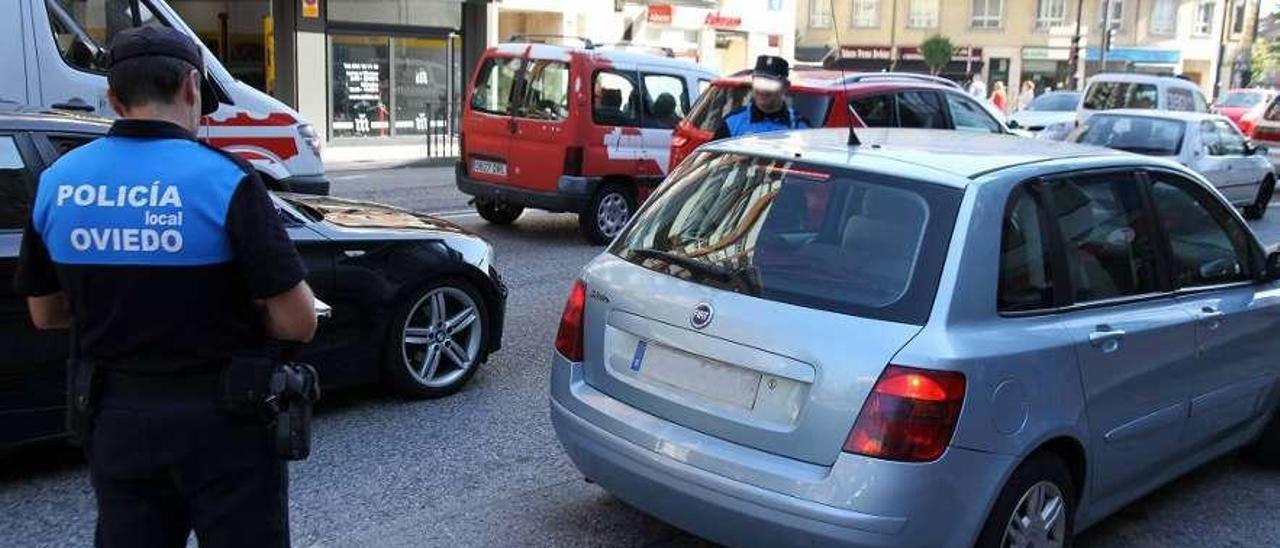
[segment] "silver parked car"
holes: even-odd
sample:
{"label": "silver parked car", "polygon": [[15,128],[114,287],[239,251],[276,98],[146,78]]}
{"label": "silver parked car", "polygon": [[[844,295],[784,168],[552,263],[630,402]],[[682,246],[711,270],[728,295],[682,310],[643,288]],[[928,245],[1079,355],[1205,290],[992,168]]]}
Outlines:
{"label": "silver parked car", "polygon": [[559,439],[579,471],[625,502],[717,543],[747,546],[1066,546],[1071,535],[1142,495],[1216,456],[1252,443],[1260,457],[1280,465],[1280,336],[1280,254],[1267,255],[1242,220],[1201,177],[1172,162],[1083,146],[992,135],[947,139],[927,130],[860,129],[862,145],[848,148],[844,129],[773,133],[710,144],[676,170],[605,253],[586,265],[566,304],[552,359],[551,417]]}
{"label": "silver parked car", "polygon": [[1066,140],[1080,143],[1107,147],[1136,153],[1169,158],[1201,174],[1234,205],[1242,206],[1246,219],[1259,219],[1263,217],[1272,198],[1276,183],[1273,167],[1266,147],[1250,143],[1225,116],[1215,114],[1143,110],[1116,110],[1096,114],[1074,131]]}

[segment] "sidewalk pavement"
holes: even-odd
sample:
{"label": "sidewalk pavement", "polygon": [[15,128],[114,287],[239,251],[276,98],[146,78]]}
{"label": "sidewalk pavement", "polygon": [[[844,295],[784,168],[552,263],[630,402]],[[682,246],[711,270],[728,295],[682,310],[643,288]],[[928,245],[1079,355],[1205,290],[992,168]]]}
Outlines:
{"label": "sidewalk pavement", "polygon": [[451,146],[443,151],[438,145],[433,149],[428,147],[425,142],[416,143],[350,144],[327,144],[320,150],[326,172],[383,169],[400,167],[449,166],[456,161],[456,147]]}

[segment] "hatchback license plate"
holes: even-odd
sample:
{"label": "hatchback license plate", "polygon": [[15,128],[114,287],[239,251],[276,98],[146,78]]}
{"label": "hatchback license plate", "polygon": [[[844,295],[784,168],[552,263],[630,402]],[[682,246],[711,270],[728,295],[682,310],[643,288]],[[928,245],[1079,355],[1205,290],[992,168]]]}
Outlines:
{"label": "hatchback license plate", "polygon": [[697,356],[642,340],[638,342],[628,368],[634,374],[648,381],[665,385],[725,404],[746,409],[752,409],[761,379],[761,373]]}
{"label": "hatchback license plate", "polygon": [[505,177],[507,174],[507,167],[506,162],[476,159],[471,161],[472,171],[476,173]]}

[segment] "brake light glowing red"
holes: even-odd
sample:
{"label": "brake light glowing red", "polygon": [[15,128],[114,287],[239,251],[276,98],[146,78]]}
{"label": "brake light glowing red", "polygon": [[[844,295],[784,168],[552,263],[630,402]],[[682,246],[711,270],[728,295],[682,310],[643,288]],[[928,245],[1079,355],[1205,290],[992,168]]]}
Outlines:
{"label": "brake light glowing red", "polygon": [[584,358],[583,325],[585,309],[586,287],[582,280],[576,280],[572,287],[562,313],[561,319],[555,342],[555,348],[563,356],[570,361],[579,362]]}
{"label": "brake light glowing red", "polygon": [[965,376],[959,372],[927,370],[891,365],[884,370],[865,402],[843,448],[846,452],[895,461],[923,462],[935,460],[941,456],[949,444],[962,407],[965,389]]}

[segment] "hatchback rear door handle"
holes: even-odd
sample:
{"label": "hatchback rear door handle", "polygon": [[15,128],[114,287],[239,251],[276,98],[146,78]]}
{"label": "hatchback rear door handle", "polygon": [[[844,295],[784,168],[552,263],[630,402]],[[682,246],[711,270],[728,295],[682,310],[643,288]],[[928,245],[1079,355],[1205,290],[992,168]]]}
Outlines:
{"label": "hatchback rear door handle", "polygon": [[1113,329],[1102,324],[1089,334],[1089,341],[1092,346],[1099,347],[1105,352],[1110,352],[1116,350],[1119,345],[1119,341],[1126,335],[1125,331],[1117,329]]}
{"label": "hatchback rear door handle", "polygon": [[1202,323],[1206,324],[1210,330],[1216,329],[1220,326],[1222,321],[1225,316],[1225,313],[1211,306],[1204,306],[1200,312],[1200,319]]}

